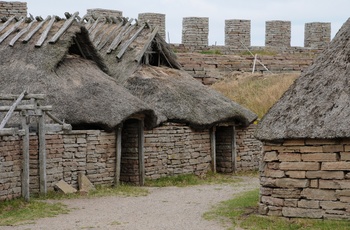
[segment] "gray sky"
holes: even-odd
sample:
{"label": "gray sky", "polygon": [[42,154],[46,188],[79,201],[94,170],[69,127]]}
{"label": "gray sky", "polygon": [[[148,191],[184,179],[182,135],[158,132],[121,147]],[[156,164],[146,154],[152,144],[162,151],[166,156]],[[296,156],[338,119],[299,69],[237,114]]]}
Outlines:
{"label": "gray sky", "polygon": [[209,45],[215,44],[220,45],[224,45],[224,29],[225,19],[246,19],[251,20],[251,44],[254,46],[263,46],[265,41],[265,21],[274,20],[282,20],[291,21],[292,27],[292,46],[303,46],[304,40],[304,24],[310,22],[330,22],[332,26],[332,39],[343,23],[350,17],[350,0],[238,0],[147,0],[73,0],[27,0],[28,12],[35,16],[57,15],[63,17],[65,11],[73,13],[79,10],[80,16],[86,15],[86,9],[97,8],[111,9],[123,11],[123,16],[131,18],[137,18],[139,13],[144,13],[149,12],[166,14],[166,31],[169,35],[171,43],[181,43],[182,21],[182,17],[209,17]]}

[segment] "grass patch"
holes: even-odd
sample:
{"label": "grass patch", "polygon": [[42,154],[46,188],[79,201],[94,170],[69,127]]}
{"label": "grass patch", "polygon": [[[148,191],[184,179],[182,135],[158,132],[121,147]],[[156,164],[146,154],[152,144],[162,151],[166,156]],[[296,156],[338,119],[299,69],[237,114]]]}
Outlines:
{"label": "grass patch", "polygon": [[52,217],[56,216],[60,214],[65,214],[69,212],[69,211],[65,205],[61,203],[56,203],[52,204],[40,201],[34,200],[26,203],[23,199],[15,199],[15,200],[0,202],[0,226],[9,226],[17,225],[25,223],[29,223],[40,218],[48,217]]}
{"label": "grass patch", "polygon": [[258,208],[259,191],[258,189],[243,193],[230,200],[222,202],[210,211],[205,213],[203,217],[208,220],[215,220],[220,222],[230,229],[235,229],[236,226],[244,229],[248,229],[261,230],[259,229],[273,230],[290,229],[288,230],[300,229],[329,230],[333,229],[342,230],[349,229],[350,221],[336,220],[320,220],[310,219],[290,218],[292,219],[278,217],[262,216],[258,215],[257,212]]}
{"label": "grass patch", "polygon": [[204,50],[200,52],[201,54],[216,55],[222,55],[221,51],[216,49],[217,50]]}
{"label": "grass patch", "polygon": [[259,56],[276,56],[278,53],[275,51],[270,50],[266,49],[262,49],[264,50],[255,50],[250,52],[248,51],[244,51],[238,54],[244,56],[246,55],[251,56],[251,55],[252,52],[254,56],[256,53]]}
{"label": "grass patch", "polygon": [[181,187],[197,185],[208,184],[236,183],[240,182],[243,180],[234,176],[236,175],[230,174],[221,174],[208,172],[204,177],[199,177],[193,174],[180,175],[164,177],[154,180],[146,180],[145,186],[156,187],[163,187],[172,186]]}
{"label": "grass patch", "polygon": [[212,85],[212,88],[220,92],[232,100],[248,108],[257,114],[261,119],[265,113],[274,105],[283,94],[290,86],[300,74],[299,73],[281,74],[250,74],[246,73],[241,75],[230,76]]}

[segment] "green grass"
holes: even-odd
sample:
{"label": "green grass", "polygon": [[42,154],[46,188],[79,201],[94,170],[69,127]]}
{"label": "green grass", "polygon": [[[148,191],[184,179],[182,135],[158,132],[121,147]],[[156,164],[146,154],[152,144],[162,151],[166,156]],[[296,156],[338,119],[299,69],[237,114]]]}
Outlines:
{"label": "green grass", "polygon": [[236,183],[242,181],[242,179],[236,177],[232,174],[223,174],[213,173],[209,172],[208,174],[203,177],[199,177],[193,174],[180,175],[174,176],[163,177],[155,180],[146,180],[145,186],[156,187],[161,187],[174,186],[181,187],[197,185],[206,184],[213,184],[232,183]]}
{"label": "green grass", "polygon": [[266,49],[262,50],[255,50],[250,52],[248,51],[244,51],[238,54],[243,56],[247,55],[251,56],[251,52],[253,55],[257,54],[259,56],[276,56],[278,53],[275,51],[270,50]]}
{"label": "green grass", "polygon": [[235,229],[236,226],[245,229],[249,229],[258,230],[262,229],[271,230],[295,230],[299,229],[318,230],[331,230],[335,229],[340,230],[350,229],[350,221],[336,220],[323,220],[307,219],[293,218],[289,219],[280,217],[262,216],[257,213],[258,208],[257,203],[258,205],[259,189],[243,193],[230,200],[222,202],[211,210],[203,215],[204,218],[208,220],[215,220],[222,223],[224,225],[229,229]]}
{"label": "green grass", "polygon": [[17,225],[23,223],[29,223],[40,218],[48,217],[52,217],[56,216],[60,214],[65,214],[69,212],[66,206],[61,203],[54,203],[52,204],[36,200],[31,201],[26,203],[23,199],[14,199],[16,200],[6,201],[0,202],[0,226],[8,226]]}

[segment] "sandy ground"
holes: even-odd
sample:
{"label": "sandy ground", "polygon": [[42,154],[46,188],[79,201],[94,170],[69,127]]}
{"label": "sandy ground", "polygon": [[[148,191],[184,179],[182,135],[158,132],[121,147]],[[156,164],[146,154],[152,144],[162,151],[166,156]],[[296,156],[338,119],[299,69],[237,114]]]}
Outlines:
{"label": "sandy ground", "polygon": [[71,199],[58,201],[67,205],[72,211],[68,214],[64,214],[51,218],[45,218],[37,220],[33,223],[14,227],[0,227],[0,229],[19,229],[23,230],[36,229],[96,229],[145,230],[176,230],[180,229],[199,230],[216,230],[227,229],[223,225],[214,221],[207,221],[201,216],[207,211],[220,202],[233,198],[234,194],[258,188],[258,178],[244,177],[242,182],[234,184],[204,185],[179,188],[180,187],[149,188],[150,194],[146,196],[138,197],[110,197],[83,199]]}

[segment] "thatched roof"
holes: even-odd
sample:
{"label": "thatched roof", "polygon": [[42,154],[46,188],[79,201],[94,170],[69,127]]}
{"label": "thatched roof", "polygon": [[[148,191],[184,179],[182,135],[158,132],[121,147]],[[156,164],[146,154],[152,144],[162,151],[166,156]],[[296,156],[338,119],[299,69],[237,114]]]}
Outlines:
{"label": "thatched roof", "polygon": [[[47,99],[44,103],[53,106],[53,112],[58,118],[74,125],[91,125],[106,129],[111,129],[133,115],[146,114],[145,124],[152,128],[155,124],[156,118],[153,111],[140,100],[118,84],[115,80],[105,73],[107,69],[90,41],[87,30],[81,24],[74,15],[71,19],[58,19],[43,21],[26,19],[18,22],[14,19],[8,23],[4,22],[0,23],[0,94],[18,94],[25,90],[30,93],[47,94]],[[41,24],[43,25],[29,40],[28,36]],[[64,33],[54,40],[61,29],[66,27]]]}
{"label": "thatched roof", "polygon": [[157,32],[157,28],[153,28],[147,24],[140,24],[136,23],[132,24],[130,20],[101,17],[94,22],[91,21],[86,25],[89,31],[90,37],[100,54],[107,64],[111,75],[116,78],[118,82],[131,91],[133,95],[137,96],[151,106],[159,114],[165,115],[167,121],[184,122],[196,128],[206,128],[221,122],[230,122],[232,121],[246,125],[250,123],[258,117],[255,114],[230,100],[214,90],[208,87],[203,85],[183,70],[177,61],[176,56],[165,41]]}
{"label": "thatched roof", "polygon": [[350,18],[342,27],[331,42],[328,48],[321,53],[314,62],[295,82],[276,104],[270,110],[264,117],[260,123],[256,135],[259,139],[266,140],[271,140],[297,138],[337,138],[350,137],[350,58]]}

